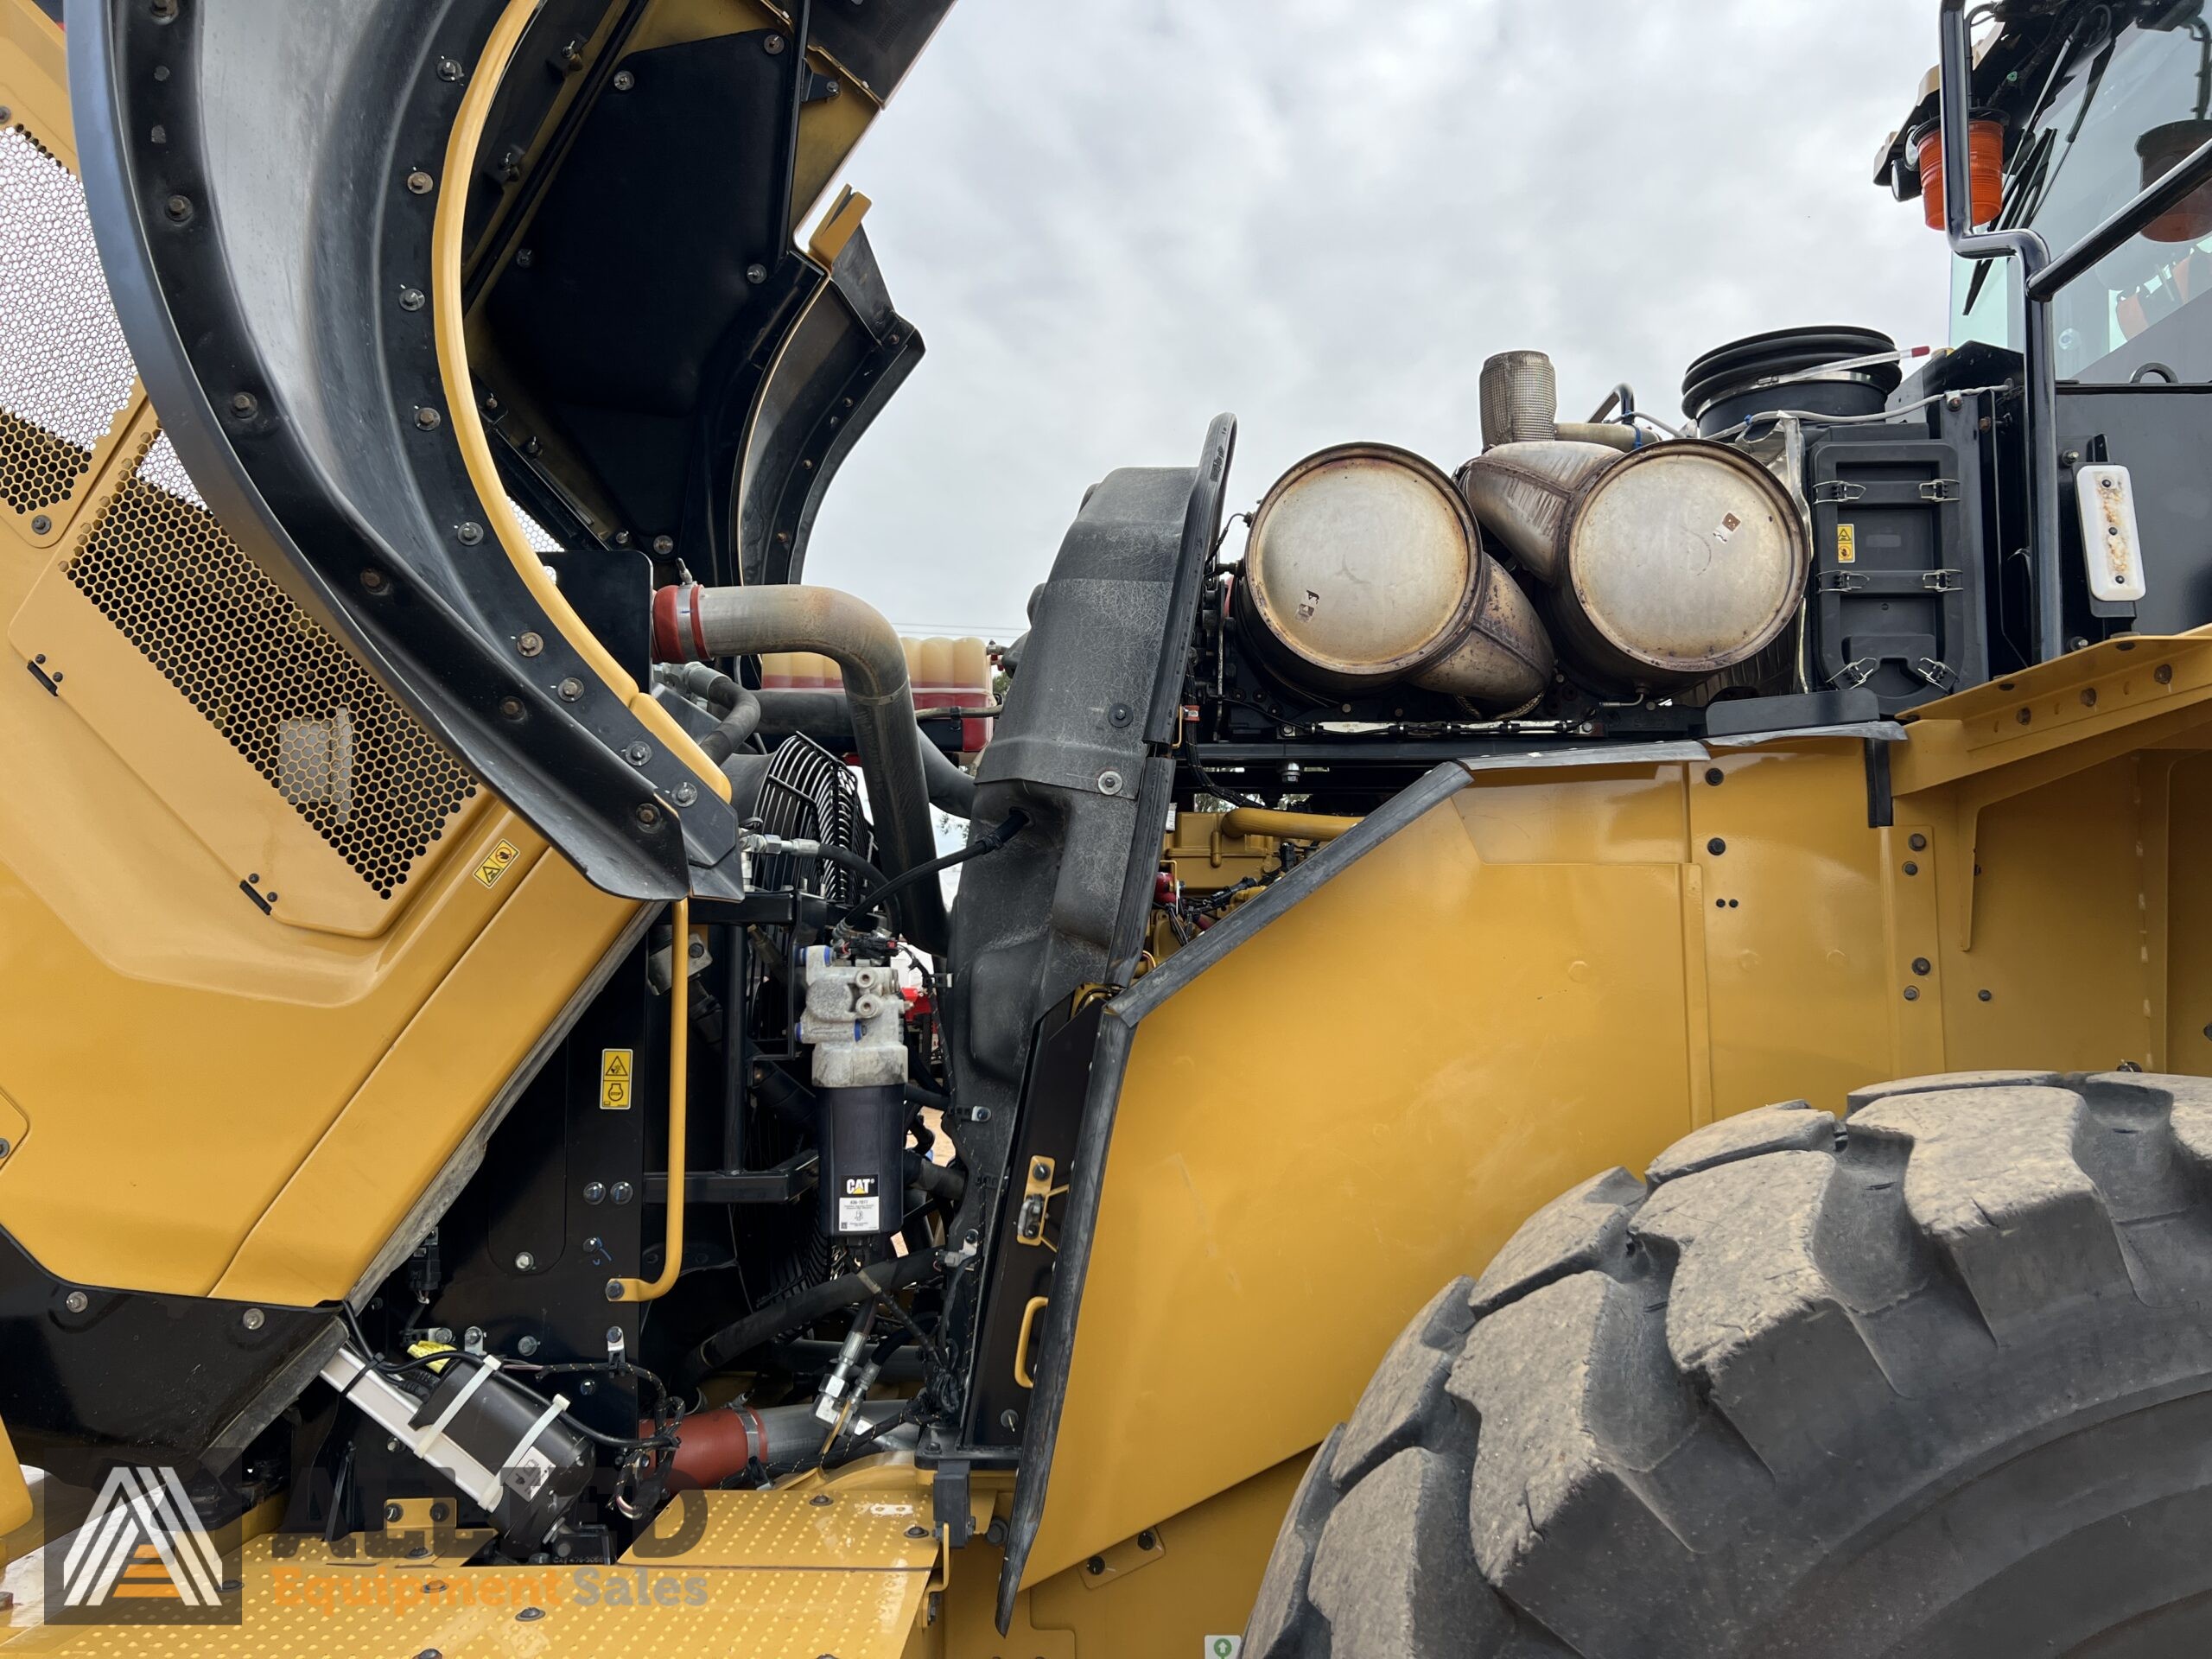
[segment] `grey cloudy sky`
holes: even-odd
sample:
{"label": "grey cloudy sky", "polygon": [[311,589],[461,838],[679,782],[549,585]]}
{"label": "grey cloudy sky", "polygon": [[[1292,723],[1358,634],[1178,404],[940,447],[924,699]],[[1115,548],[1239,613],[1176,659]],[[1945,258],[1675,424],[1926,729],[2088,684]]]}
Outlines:
{"label": "grey cloudy sky", "polygon": [[1452,467],[1478,446],[1477,370],[1491,351],[1534,346],[1557,359],[1564,412],[1580,418],[1624,378],[1656,414],[1675,418],[1682,370],[1695,354],[1740,334],[1800,323],[1868,324],[1912,345],[1942,342],[1947,275],[1942,238],[1870,181],[1873,156],[1935,58],[1936,0],[963,0],[849,168],[848,180],[875,202],[867,224],[896,302],[925,334],[927,356],[844,465],[813,532],[808,579],[861,592],[907,631],[1014,632],[1087,485],[1116,465],[1189,463],[1217,410],[1241,420],[1231,501],[1248,505],[1296,458],[1341,440],[1385,439]]}

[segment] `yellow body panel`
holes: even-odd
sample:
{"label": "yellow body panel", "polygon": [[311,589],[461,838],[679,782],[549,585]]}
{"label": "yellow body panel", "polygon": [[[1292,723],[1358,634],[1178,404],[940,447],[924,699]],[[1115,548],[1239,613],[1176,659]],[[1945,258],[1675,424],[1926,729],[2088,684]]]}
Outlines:
{"label": "yellow body panel", "polygon": [[[109,1287],[307,1304],[346,1294],[360,1281],[642,912],[596,892],[482,786],[448,810],[385,897],[363,872],[377,854],[342,822],[326,834],[238,747],[250,719],[232,699],[257,649],[357,674],[340,646],[276,595],[237,631],[240,658],[172,679],[61,571],[91,544],[118,491],[137,488],[153,420],[134,390],[64,501],[35,512],[0,506],[0,621],[16,659],[0,677],[0,745],[10,780],[0,796],[0,1228],[60,1279]],[[18,0],[0,37],[0,103],[60,168],[72,163],[58,30]],[[133,533],[129,569],[133,591],[238,592],[237,554],[203,509],[164,495],[161,533]],[[404,783],[353,804],[363,814],[405,812]],[[427,731],[405,739],[443,755]],[[190,551],[165,531],[183,524]]]}

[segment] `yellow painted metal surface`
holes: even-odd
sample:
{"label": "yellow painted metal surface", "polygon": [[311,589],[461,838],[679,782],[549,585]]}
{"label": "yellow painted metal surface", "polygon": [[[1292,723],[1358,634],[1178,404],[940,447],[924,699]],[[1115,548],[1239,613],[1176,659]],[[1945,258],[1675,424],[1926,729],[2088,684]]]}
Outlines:
{"label": "yellow painted metal surface", "polygon": [[[1675,833],[1659,845],[1626,837],[1619,862],[1550,862],[1541,848],[1510,837],[1512,862],[1482,856],[1491,791],[1445,801],[1216,962],[1138,1026],[1116,1119],[1032,1583],[1310,1447],[1342,1416],[1403,1320],[1444,1281],[1493,1250],[1529,1211],[1594,1167],[1655,1151],[1693,1126],[1707,1096],[1703,1049],[1688,1030],[1702,973],[1685,919],[1697,912],[1701,870],[1682,855],[1681,767],[1647,767],[1580,785],[1591,808],[1624,791],[1670,801]],[[1174,1445],[1174,1458],[1130,1457],[1137,1445]]]}
{"label": "yellow painted metal surface", "polygon": [[899,1659],[916,1632],[939,1555],[928,1529],[928,1492],[910,1468],[895,1484],[849,1490],[691,1493],[614,1566],[463,1567],[477,1537],[397,1533],[360,1535],[332,1546],[298,1535],[255,1537],[240,1551],[241,1622],[236,1626],[141,1628],[45,1624],[29,1616],[0,1625],[0,1648],[10,1658],[36,1654],[174,1659],[214,1655],[291,1659],[401,1659],[433,1649],[448,1659],[624,1659],[624,1656],[742,1659]]}
{"label": "yellow painted metal surface", "polygon": [[[347,1293],[629,926],[639,907],[598,894],[488,792],[451,815],[387,901],[334,850],[347,832],[302,841],[302,810],[215,732],[235,711],[196,709],[86,604],[67,615],[83,667],[42,682],[25,668],[25,601],[80,544],[140,458],[120,437],[149,429],[135,392],[95,447],[67,504],[48,511],[74,527],[34,531],[35,515],[0,507],[0,623],[14,659],[0,675],[0,746],[11,780],[0,802],[0,1117],[25,1125],[0,1166],[0,1225],[57,1276],[120,1287],[310,1303]],[[73,162],[58,32],[22,0],[0,0],[0,103],[60,169]],[[302,893],[353,881],[377,912],[375,936],[327,912],[288,920],[283,897],[266,912],[240,882],[271,874],[251,860],[260,848],[315,869]],[[162,747],[207,759],[181,782],[163,766]],[[474,873],[503,843],[515,850],[493,885]]]}
{"label": "yellow painted metal surface", "polygon": [[1205,1638],[1241,1633],[1283,1515],[1303,1469],[1302,1458],[1285,1462],[1135,1535],[1100,1548],[1095,1573],[1086,1559],[1018,1594],[1008,1635],[999,1637],[994,1624],[995,1589],[1003,1559],[999,1550],[981,1537],[950,1557],[938,1618],[922,1631],[914,1659],[1125,1659],[1211,1655]]}

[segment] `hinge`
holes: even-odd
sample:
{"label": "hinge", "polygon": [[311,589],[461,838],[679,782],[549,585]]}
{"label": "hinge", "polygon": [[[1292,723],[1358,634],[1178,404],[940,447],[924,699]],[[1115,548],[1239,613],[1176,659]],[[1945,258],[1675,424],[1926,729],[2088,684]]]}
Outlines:
{"label": "hinge", "polygon": [[1938,503],[1957,502],[1962,499],[1961,482],[1954,479],[1938,479],[1920,484],[1918,493],[1923,500]]}

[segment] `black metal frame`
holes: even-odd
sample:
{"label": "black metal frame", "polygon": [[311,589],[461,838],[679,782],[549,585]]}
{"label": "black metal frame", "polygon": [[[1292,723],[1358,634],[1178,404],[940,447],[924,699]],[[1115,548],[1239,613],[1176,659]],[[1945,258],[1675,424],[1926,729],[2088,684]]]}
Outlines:
{"label": "black metal frame", "polygon": [[1940,110],[1947,234],[1954,254],[1965,258],[2011,258],[2021,266],[2020,333],[2024,397],[2019,432],[2025,451],[2029,536],[2036,604],[2035,661],[2050,661],[2066,652],[2059,515],[2056,358],[2050,306],[2052,296],[2212,177],[2212,142],[2209,142],[2129,200],[2064,252],[2055,256],[2042,235],[2028,229],[1977,232],[1972,226],[1967,133],[1972,95],[1972,50],[1966,0],[1940,0]]}

